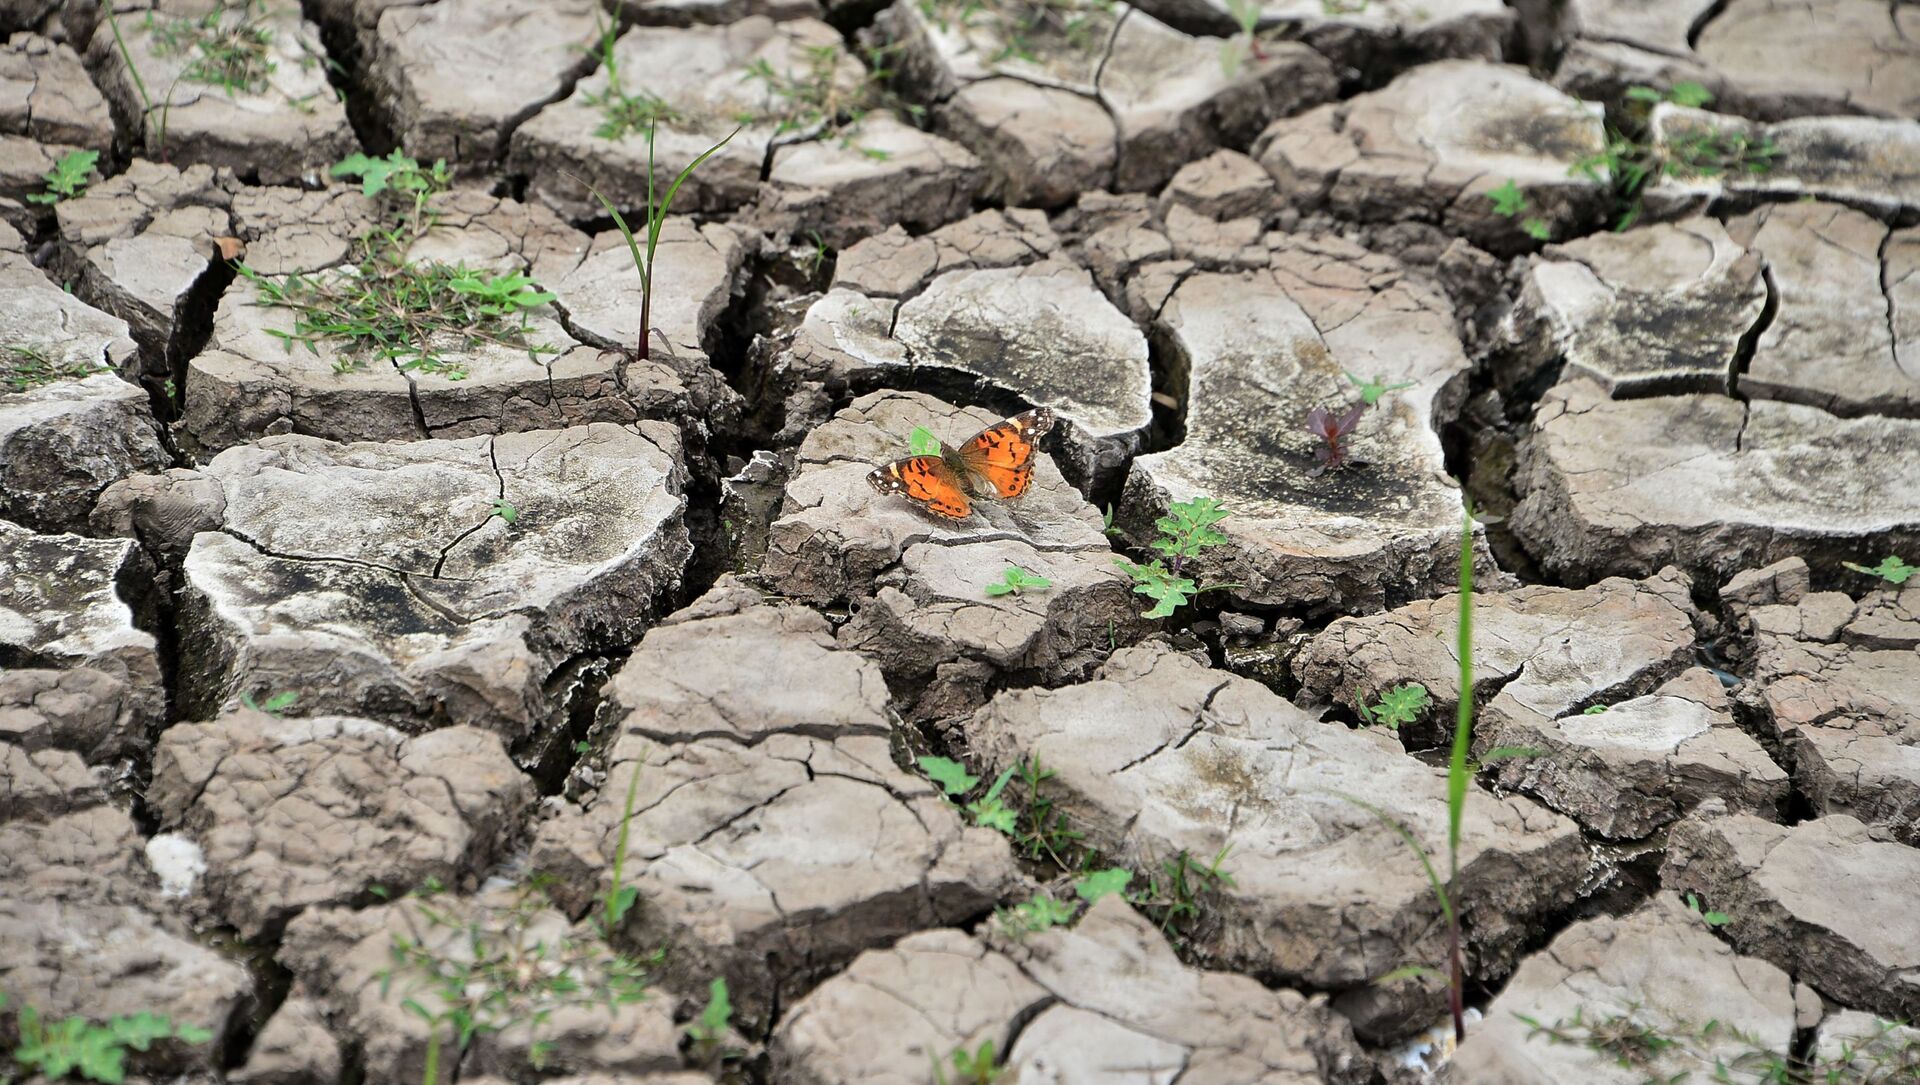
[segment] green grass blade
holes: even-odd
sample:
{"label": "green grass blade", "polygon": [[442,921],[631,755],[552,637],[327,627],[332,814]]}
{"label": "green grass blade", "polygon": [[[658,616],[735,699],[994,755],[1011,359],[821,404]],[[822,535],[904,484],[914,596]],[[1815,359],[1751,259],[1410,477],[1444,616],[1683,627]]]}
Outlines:
{"label": "green grass blade", "polygon": [[1455,733],[1453,738],[1448,774],[1449,821],[1448,825],[1449,881],[1457,874],[1457,860],[1466,794],[1472,775],[1469,758],[1474,707],[1472,652],[1473,523],[1470,502],[1464,512],[1459,558],[1458,593],[1457,650],[1459,666],[1459,686]]}
{"label": "green grass blade", "polygon": [[[649,248],[648,255],[650,261],[661,228],[679,188],[705,161],[729,143],[731,139],[741,131],[741,127],[736,127],[732,132],[701,154],[683,169],[679,173],[667,190],[654,215],[649,230]],[[652,208],[652,190],[651,183],[652,169],[649,165],[649,204]],[[651,164],[651,151],[652,137],[650,128],[649,143]]]}
{"label": "green grass blade", "polygon": [[600,204],[613,220],[626,242],[637,271],[645,281],[647,265],[643,260],[636,238],[625,219],[614,205],[597,188],[575,175],[567,174],[585,188]]}
{"label": "green grass blade", "polygon": [[1348,793],[1335,791],[1335,795],[1371,813],[1383,824],[1398,834],[1421,863],[1423,870],[1448,922],[1453,923],[1455,918],[1449,892],[1437,873],[1426,850],[1404,825],[1382,808]]}

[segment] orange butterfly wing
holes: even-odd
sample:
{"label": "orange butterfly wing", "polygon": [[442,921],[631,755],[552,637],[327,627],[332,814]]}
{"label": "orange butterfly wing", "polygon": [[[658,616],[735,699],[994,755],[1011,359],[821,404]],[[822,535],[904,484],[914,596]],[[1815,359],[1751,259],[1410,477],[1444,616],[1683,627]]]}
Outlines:
{"label": "orange butterfly wing", "polygon": [[982,430],[957,450],[969,470],[987,480],[1001,498],[1018,498],[1030,487],[1033,470],[1033,459],[1037,443],[1054,425],[1055,415],[1049,407],[1038,407]]}
{"label": "orange butterfly wing", "polygon": [[971,515],[971,502],[962,481],[938,455],[920,455],[897,460],[876,469],[867,476],[869,483],[882,495],[902,495],[934,514],[950,519],[963,519]]}

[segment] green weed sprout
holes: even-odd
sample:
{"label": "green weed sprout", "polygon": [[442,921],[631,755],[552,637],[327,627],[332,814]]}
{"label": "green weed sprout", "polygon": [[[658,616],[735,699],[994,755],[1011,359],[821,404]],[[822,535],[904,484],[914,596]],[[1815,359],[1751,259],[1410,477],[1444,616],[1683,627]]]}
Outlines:
{"label": "green weed sprout", "polygon": [[32,1005],[21,1005],[16,1019],[19,1042],[12,1054],[13,1062],[51,1082],[70,1077],[116,1085],[124,1081],[126,1052],[147,1052],[154,1043],[170,1039],[193,1045],[208,1043],[212,1037],[208,1030],[174,1022],[166,1016],[147,1012],[113,1017],[103,1023],[74,1015],[54,1022],[43,1021]]}
{"label": "green weed sprout", "polygon": [[[1458,702],[1448,768],[1447,877],[1442,881],[1425,847],[1405,826],[1380,807],[1352,795],[1340,796],[1368,811],[1402,838],[1418,860],[1444,916],[1448,938],[1445,975],[1456,1042],[1465,1040],[1464,955],[1460,921],[1455,899],[1458,874],[1458,857],[1465,802],[1475,769],[1499,760],[1531,755],[1537,751],[1502,746],[1489,751],[1477,764],[1470,756],[1474,710],[1472,652],[1473,573],[1472,518],[1470,507],[1464,513],[1459,555],[1456,649],[1458,660]],[[1392,971],[1374,982],[1384,983],[1414,975],[1431,974],[1434,970],[1417,964]]]}
{"label": "green weed sprout", "polygon": [[707,1060],[723,1053],[721,1046],[730,1031],[734,1011],[727,982],[723,977],[716,977],[709,984],[710,997],[699,1016],[687,1026],[686,1032]]}
{"label": "green weed sprout", "polygon": [[[1487,196],[1493,202],[1495,213],[1508,218],[1519,216],[1532,209],[1528,199],[1519,189],[1514,179],[1508,178],[1504,184],[1488,192]],[[1551,239],[1551,227],[1539,216],[1528,216],[1520,222],[1521,230],[1537,240],[1545,241]]]}
{"label": "green weed sprout", "polygon": [[45,193],[26,195],[27,202],[52,205],[84,194],[89,176],[99,159],[99,152],[90,150],[76,150],[63,155],[56,163],[53,169],[43,175],[47,189]]}
{"label": "green weed sprout", "polygon": [[[1018,824],[1015,812],[1002,801],[1001,795],[1016,773],[1018,766],[1005,769],[982,796],[965,803],[964,808],[978,826],[994,828],[1010,836],[1014,834]],[[980,778],[968,773],[964,765],[951,759],[932,756],[921,756],[917,763],[932,781],[940,785],[949,800],[958,803],[979,784]]]}
{"label": "green weed sprout", "polygon": [[1261,0],[1226,0],[1228,11],[1242,33],[1223,42],[1220,55],[1223,73],[1229,78],[1234,77],[1246,59],[1265,60],[1256,31],[1262,12]]}
{"label": "green weed sprout", "polygon": [[1421,683],[1406,683],[1392,688],[1381,694],[1379,700],[1371,706],[1362,703],[1357,706],[1361,717],[1369,724],[1397,731],[1401,726],[1413,722],[1432,702],[1428,691]]}
{"label": "green weed sprout", "polygon": [[291,691],[284,691],[270,695],[265,701],[256,701],[251,691],[242,693],[240,700],[246,708],[276,717],[280,716],[298,700],[298,693]]}
{"label": "green weed sprout", "polygon": [[1347,379],[1358,388],[1363,403],[1369,407],[1375,406],[1381,398],[1388,393],[1413,387],[1418,383],[1414,381],[1390,382],[1383,376],[1377,375],[1371,380],[1365,380],[1348,371],[1342,371]]}
{"label": "green weed sprout", "polygon": [[1888,555],[1876,566],[1870,567],[1851,562],[1841,562],[1845,568],[1858,573],[1874,576],[1894,585],[1904,585],[1920,568],[1907,564],[1900,556]]}
{"label": "green weed sprout", "polygon": [[1695,894],[1688,892],[1684,898],[1688,910],[1710,928],[1715,928],[1726,925],[1732,919],[1729,915],[1720,911],[1708,909],[1703,910],[1703,907]]}
{"label": "green weed sprout", "polygon": [[978,1048],[970,1052],[963,1046],[949,1053],[954,1076],[949,1077],[938,1059],[933,1059],[933,1069],[936,1085],[994,1085],[1003,1077],[1004,1069],[998,1066],[995,1045],[992,1039],[982,1040]]}
{"label": "green weed sprout", "polygon": [[0,344],[0,391],[22,392],[64,379],[80,379],[97,373],[108,372],[110,367],[86,362],[58,362],[43,348],[31,345]]}
{"label": "green weed sprout", "polygon": [[1042,590],[1051,586],[1052,582],[1048,579],[1029,572],[1017,566],[1008,566],[1004,571],[1001,580],[989,583],[983,588],[989,596],[1019,595],[1028,590]]}
{"label": "green weed sprout", "polygon": [[674,198],[682,184],[709,158],[725,146],[742,129],[738,127],[702,153],[680,171],[657,204],[655,180],[655,125],[647,126],[647,196],[646,251],[643,259],[635,234],[617,208],[594,186],[580,181],[615,222],[625,241],[642,283],[642,297],[639,333],[634,356],[641,361],[649,358],[649,348],[653,274],[658,241]]}
{"label": "green weed sprout", "polygon": [[1133,590],[1157,601],[1142,616],[1149,619],[1168,617],[1199,593],[1237,586],[1232,584],[1211,584],[1201,588],[1194,579],[1183,575],[1186,562],[1199,556],[1202,550],[1228,542],[1227,537],[1214,527],[1230,514],[1216,498],[1198,496],[1188,501],[1171,504],[1169,514],[1156,520],[1155,527],[1161,533],[1149,546],[1163,556],[1143,565],[1118,557],[1113,560],[1135,583]]}

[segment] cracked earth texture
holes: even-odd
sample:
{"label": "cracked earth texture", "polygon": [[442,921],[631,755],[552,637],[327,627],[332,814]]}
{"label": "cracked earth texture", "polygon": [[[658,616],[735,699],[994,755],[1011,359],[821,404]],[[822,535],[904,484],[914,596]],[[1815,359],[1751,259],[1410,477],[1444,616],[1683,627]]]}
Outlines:
{"label": "cracked earth texture", "polygon": [[[172,1036],[127,1050],[117,1080],[198,1085],[1582,1085],[1684,1080],[1869,1085],[1920,1070],[1920,558],[1920,6],[1871,0],[113,0],[0,0],[0,1082],[51,1082],[33,1022],[162,1015]],[[969,515],[944,518],[869,483],[926,432],[951,447],[1040,405],[1055,417],[1016,499],[975,480]],[[1449,746],[1462,700],[1474,719],[1457,880],[1468,1035],[1450,1037],[1445,916],[1410,845],[1445,865]],[[651,295],[598,191],[644,232],[650,200],[727,133],[659,222]],[[1463,502],[1471,498],[1476,655],[1464,689],[1454,642]],[[333,165],[391,153],[446,170],[418,200]],[[1155,541],[1199,497],[1225,504],[1215,542],[1177,555]],[[405,266],[434,283],[520,282],[516,301],[390,291]],[[1164,618],[1127,570],[1160,559],[1191,584]],[[350,319],[276,301],[366,289],[386,300]]]}

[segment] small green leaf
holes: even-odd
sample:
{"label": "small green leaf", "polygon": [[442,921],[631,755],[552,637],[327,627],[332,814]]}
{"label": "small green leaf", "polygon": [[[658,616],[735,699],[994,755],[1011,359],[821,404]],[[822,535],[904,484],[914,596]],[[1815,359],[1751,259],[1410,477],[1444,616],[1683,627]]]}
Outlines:
{"label": "small green leaf", "polygon": [[1538,217],[1530,217],[1522,221],[1521,225],[1522,231],[1532,238],[1542,241],[1548,241],[1552,239],[1552,230],[1550,226],[1545,220]]}
{"label": "small green leaf", "polygon": [[1432,703],[1428,690],[1421,683],[1407,683],[1390,689],[1383,693],[1377,703],[1370,707],[1362,706],[1361,711],[1364,718],[1370,723],[1394,730],[1417,719],[1419,714]]}
{"label": "small green leaf", "polygon": [[979,782],[979,778],[968,773],[964,765],[951,759],[933,756],[922,756],[917,759],[918,766],[932,781],[940,785],[948,796],[956,798],[972,790]]}
{"label": "small green leaf", "polygon": [[1624,95],[1627,100],[1645,103],[1657,103],[1665,100],[1664,95],[1656,88],[1644,85],[1629,86]]}
{"label": "small green leaf", "polygon": [[1017,827],[1017,817],[1014,811],[1003,804],[999,796],[1015,773],[1015,768],[1010,767],[1000,774],[984,796],[968,804],[967,810],[973,817],[976,825],[996,829],[1009,835],[1013,835]]}
{"label": "small green leaf", "polygon": [[727,982],[722,976],[711,980],[709,1001],[697,1019],[689,1025],[687,1031],[694,1039],[709,1044],[716,1043],[724,1038],[730,1026],[733,1013]]}
{"label": "small green leaf", "polygon": [[1582,715],[1594,715],[1603,714],[1608,711],[1609,706],[1602,704],[1597,704],[1584,709]]}
{"label": "small green leaf", "polygon": [[1919,567],[1909,565],[1900,556],[1888,555],[1877,566],[1869,567],[1850,562],[1841,562],[1845,568],[1863,574],[1875,576],[1895,585],[1901,585],[1911,578]]}
{"label": "small green leaf", "polygon": [[968,805],[968,810],[973,816],[977,826],[995,829],[1007,835],[1012,835],[1017,829],[1017,815],[1013,810],[1007,807],[998,798],[978,800]]}
{"label": "small green leaf", "polygon": [[625,885],[609,895],[606,902],[606,919],[609,927],[618,926],[637,900],[637,888]]}
{"label": "small green leaf", "polygon": [[910,455],[940,455],[942,451],[941,442],[932,432],[924,427],[916,427],[910,432],[909,445]]}
{"label": "small green leaf", "polygon": [[1419,978],[1433,978],[1445,981],[1445,974],[1438,969],[1416,964],[1409,964],[1390,971],[1372,980],[1372,986],[1388,986],[1408,979]]}
{"label": "small green leaf", "polygon": [[1106,896],[1124,892],[1133,877],[1132,872],[1123,868],[1110,868],[1085,874],[1074,883],[1075,894],[1090,904]]}
{"label": "small green leaf", "polygon": [[1004,571],[1002,580],[985,585],[985,592],[991,596],[1003,596],[1009,594],[1018,594],[1028,589],[1042,589],[1050,587],[1052,583],[1049,579],[1028,572],[1017,566],[1010,566]]}
{"label": "small green leaf", "polygon": [[1667,99],[1675,104],[1690,108],[1700,108],[1710,103],[1715,96],[1698,82],[1688,81],[1675,82],[1667,94]]}
{"label": "small green leaf", "polygon": [[1504,184],[1489,191],[1486,195],[1493,202],[1495,213],[1509,218],[1520,213],[1529,205],[1527,199],[1512,178],[1508,178]]}
{"label": "small green leaf", "polygon": [[509,525],[516,522],[519,516],[519,511],[516,506],[503,499],[493,499],[490,516],[499,518]]}
{"label": "small green leaf", "polygon": [[1416,382],[1411,381],[1388,383],[1385,377],[1377,376],[1370,380],[1364,380],[1349,371],[1343,371],[1346,378],[1358,388],[1363,402],[1369,406],[1374,406],[1387,393],[1413,387]]}

